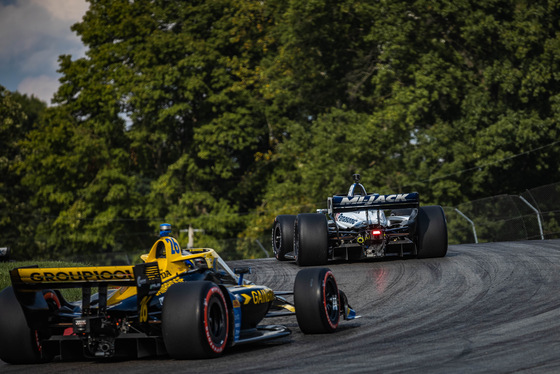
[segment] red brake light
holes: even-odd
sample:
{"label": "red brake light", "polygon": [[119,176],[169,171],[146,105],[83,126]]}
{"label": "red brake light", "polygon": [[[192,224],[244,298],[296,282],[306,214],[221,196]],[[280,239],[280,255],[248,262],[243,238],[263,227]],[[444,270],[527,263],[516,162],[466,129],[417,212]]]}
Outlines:
{"label": "red brake light", "polygon": [[373,230],[372,232],[372,236],[380,236],[382,233],[382,231],[380,230]]}

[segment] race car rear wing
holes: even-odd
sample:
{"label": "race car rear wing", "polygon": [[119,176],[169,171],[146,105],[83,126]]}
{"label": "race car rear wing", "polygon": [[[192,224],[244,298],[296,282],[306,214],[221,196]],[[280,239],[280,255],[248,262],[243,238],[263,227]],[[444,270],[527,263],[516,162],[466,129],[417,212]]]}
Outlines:
{"label": "race car rear wing", "polygon": [[89,314],[90,305],[91,287],[99,287],[99,300],[98,309],[105,309],[107,305],[107,286],[130,286],[137,287],[137,298],[139,315],[141,307],[145,308],[146,303],[157,293],[161,286],[161,276],[157,262],[152,262],[131,266],[111,266],[50,268],[28,267],[16,268],[10,271],[11,282],[16,295],[26,314],[44,310],[46,306],[40,290],[49,289],[72,288],[82,288],[82,304],[83,314]]}
{"label": "race car rear wing", "polygon": [[416,191],[411,193],[407,193],[384,195],[376,194],[360,195],[356,195],[352,197],[344,196],[335,196],[327,198],[327,213],[331,215],[338,212],[351,211],[370,209],[381,209],[418,208],[419,206],[419,195]]}
{"label": "race car rear wing", "polygon": [[101,285],[130,286],[135,284],[134,270],[134,266],[114,266],[80,267],[46,268],[40,268],[36,267],[31,267],[17,268],[10,271],[11,282],[14,288],[23,289],[69,288],[76,288],[84,286],[91,286],[95,287]]}

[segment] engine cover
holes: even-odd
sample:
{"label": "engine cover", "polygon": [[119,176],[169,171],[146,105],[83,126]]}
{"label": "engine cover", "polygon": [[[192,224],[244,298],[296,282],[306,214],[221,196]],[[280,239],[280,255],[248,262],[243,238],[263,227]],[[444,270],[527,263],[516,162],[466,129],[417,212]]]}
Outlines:
{"label": "engine cover", "polygon": [[364,210],[362,211],[356,211],[340,213],[335,213],[335,221],[338,227],[342,229],[358,229],[366,227],[372,225],[379,225],[383,227],[387,227],[387,219],[383,210]]}

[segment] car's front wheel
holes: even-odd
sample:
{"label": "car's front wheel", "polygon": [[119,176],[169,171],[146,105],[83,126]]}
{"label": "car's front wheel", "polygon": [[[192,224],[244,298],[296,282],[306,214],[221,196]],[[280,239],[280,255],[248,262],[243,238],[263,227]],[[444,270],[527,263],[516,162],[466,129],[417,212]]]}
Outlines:
{"label": "car's front wheel", "polygon": [[294,302],[298,324],[302,332],[307,334],[328,333],[335,331],[338,327],[342,305],[341,304],[340,295],[336,281],[330,269],[326,268],[308,268],[298,272],[294,285]]}

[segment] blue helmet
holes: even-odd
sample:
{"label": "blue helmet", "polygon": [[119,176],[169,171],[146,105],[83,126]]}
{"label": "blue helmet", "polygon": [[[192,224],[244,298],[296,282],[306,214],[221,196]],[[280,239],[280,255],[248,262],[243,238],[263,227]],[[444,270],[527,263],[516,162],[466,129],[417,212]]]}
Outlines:
{"label": "blue helmet", "polygon": [[170,236],[171,232],[171,225],[167,223],[162,223],[164,224],[160,224],[160,229],[159,236],[161,237]]}

